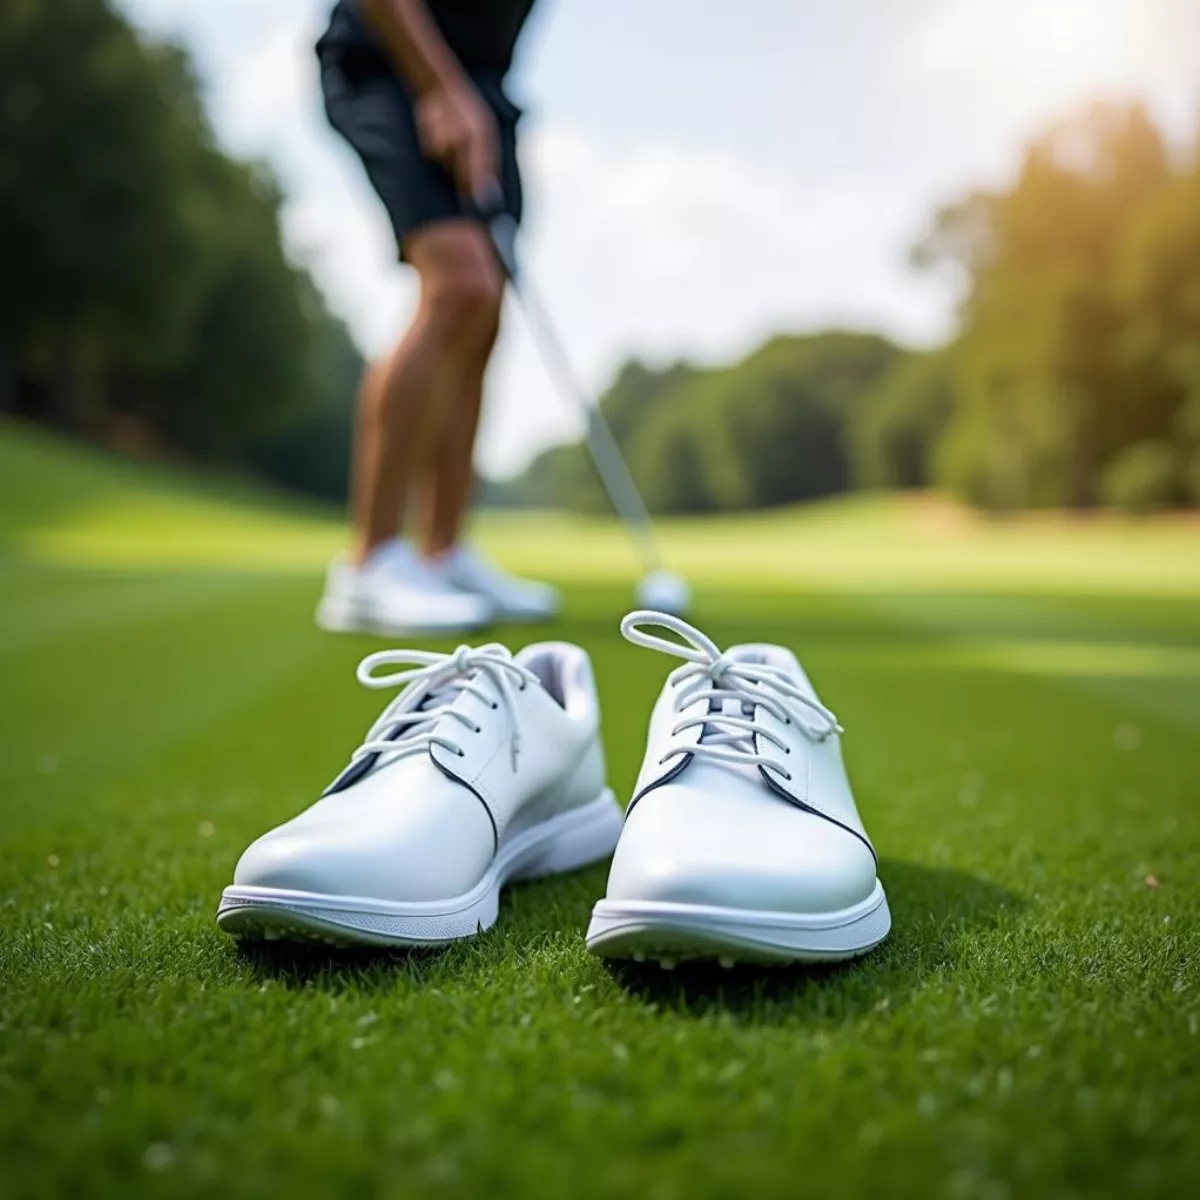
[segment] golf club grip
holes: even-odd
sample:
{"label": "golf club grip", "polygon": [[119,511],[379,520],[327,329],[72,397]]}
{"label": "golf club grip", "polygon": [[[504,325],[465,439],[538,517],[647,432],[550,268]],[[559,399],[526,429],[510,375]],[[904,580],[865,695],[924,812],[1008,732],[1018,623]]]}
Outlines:
{"label": "golf club grip", "polygon": [[486,229],[493,248],[506,275],[511,280],[516,280],[517,266],[515,254],[517,223],[507,208],[503,191],[499,184],[494,181],[473,198],[472,203],[475,213]]}
{"label": "golf club grip", "polygon": [[498,216],[506,212],[506,205],[503,190],[498,181],[493,180],[471,198],[471,202],[477,217],[486,224]]}

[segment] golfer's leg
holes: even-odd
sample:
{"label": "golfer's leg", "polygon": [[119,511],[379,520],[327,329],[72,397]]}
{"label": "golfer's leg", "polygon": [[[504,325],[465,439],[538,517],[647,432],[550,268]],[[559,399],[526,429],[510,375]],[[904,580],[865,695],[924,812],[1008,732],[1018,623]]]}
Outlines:
{"label": "golfer's leg", "polygon": [[465,382],[474,372],[474,363],[485,362],[497,328],[501,285],[481,230],[469,220],[447,220],[421,227],[406,239],[403,251],[420,276],[420,298],[414,322],[390,358],[374,366],[364,377],[356,435],[353,490],[357,561],[363,561],[374,548],[394,536],[403,522],[405,501],[416,480],[426,477],[432,468],[434,453],[450,422],[457,422]]}
{"label": "golfer's leg", "polygon": [[355,527],[355,541],[352,558],[361,563],[375,546],[395,536],[402,513],[403,491],[397,491],[397,481],[402,483],[407,465],[402,446],[395,446],[388,434],[389,421],[387,393],[390,372],[396,360],[406,358],[406,343],[415,336],[411,330],[392,354],[366,366],[360,384],[351,466],[351,506]]}
{"label": "golfer's leg", "polygon": [[[421,553],[427,557],[434,557],[450,549],[458,542],[469,504],[473,481],[473,455],[481,410],[484,378],[498,328],[499,311],[488,341],[480,343],[473,354],[463,355],[462,374],[456,390],[447,407],[448,420],[431,459],[431,469],[420,482],[416,518],[417,536]],[[497,271],[497,289],[503,286]]]}

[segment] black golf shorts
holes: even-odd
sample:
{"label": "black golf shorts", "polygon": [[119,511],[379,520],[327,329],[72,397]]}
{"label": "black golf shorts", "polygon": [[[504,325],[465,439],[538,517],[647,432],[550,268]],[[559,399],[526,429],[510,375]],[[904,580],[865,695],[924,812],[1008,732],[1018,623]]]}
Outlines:
{"label": "black golf shorts", "polygon": [[[440,164],[425,157],[418,138],[411,98],[383,53],[369,47],[326,47],[319,55],[324,102],[329,121],[358,153],[371,183],[388,213],[402,257],[405,238],[423,225],[440,220],[473,215],[451,176]],[[522,190],[516,153],[517,127],[521,112],[505,95],[500,76],[479,74],[473,80],[496,117],[499,139],[501,184],[508,212],[519,222],[522,210]]]}

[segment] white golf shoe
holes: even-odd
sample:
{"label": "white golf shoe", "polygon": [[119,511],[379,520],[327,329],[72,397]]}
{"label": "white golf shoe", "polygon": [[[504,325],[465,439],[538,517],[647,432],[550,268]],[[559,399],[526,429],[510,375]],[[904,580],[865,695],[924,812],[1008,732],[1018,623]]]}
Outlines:
{"label": "white golf shoe", "polygon": [[[741,645],[722,653],[712,641],[681,619],[641,610],[626,617],[620,628],[629,641],[688,661],[670,674],[651,716],[646,755],[612,865],[606,897],[595,906],[587,937],[589,950],[603,956],[672,960],[697,957],[766,962],[841,960],[862,954],[882,941],[890,930],[890,911],[876,874],[877,858],[856,809],[842,759],[837,718],[821,704],[793,653],[776,645]],[[645,626],[658,626],[685,638],[687,646],[644,632]]]}
{"label": "white golf shoe", "polygon": [[[621,812],[605,782],[597,697],[589,658],[581,648],[564,643],[530,645],[514,656],[502,646],[462,647],[450,655],[401,650],[371,654],[359,665],[358,678],[369,687],[409,686],[385,708],[346,768],[314,806],[255,841],[242,856],[218,907],[217,922],[233,935],[313,938],[383,946],[435,946],[475,934],[497,919],[499,890],[506,881],[568,871],[610,855],[621,829]],[[410,666],[407,670],[375,676],[377,668]]]}
{"label": "white golf shoe", "polygon": [[358,632],[395,636],[453,634],[484,628],[494,616],[492,603],[483,595],[467,593],[449,584],[401,539],[395,539],[377,548],[361,566],[338,561],[329,566],[323,595],[316,611],[317,625],[331,632]]}
{"label": "white golf shoe", "polygon": [[537,622],[552,619],[561,609],[561,599],[557,589],[548,584],[519,578],[505,572],[471,546],[458,545],[440,558],[430,561],[428,566],[442,582],[456,589],[482,597],[488,602],[496,619],[517,622]]}

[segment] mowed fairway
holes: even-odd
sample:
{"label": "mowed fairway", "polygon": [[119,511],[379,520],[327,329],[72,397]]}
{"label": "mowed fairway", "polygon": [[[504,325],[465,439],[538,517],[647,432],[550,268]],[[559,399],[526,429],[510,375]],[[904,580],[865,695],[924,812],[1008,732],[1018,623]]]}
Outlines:
{"label": "mowed fairway", "polygon": [[[699,581],[695,618],[717,641],[778,640],[794,647],[847,729],[845,751],[895,915],[892,939],[861,963],[834,969],[609,968],[586,953],[582,934],[606,868],[508,890],[497,927],[444,953],[362,954],[280,946],[241,950],[214,927],[216,900],[246,842],[312,800],[357,743],[383,699],[354,683],[355,662],[382,642],[321,636],[310,623],[322,561],[339,540],[336,520],[236,488],[184,484],[0,424],[0,1195],[354,1194],[680,1198],[765,1195],[987,1197],[1198,1194],[1200,1177],[1200,527],[1186,522],[976,525],[885,500],[668,528],[672,556]],[[595,657],[613,785],[625,796],[639,765],[646,715],[669,662],[619,639],[633,572],[617,533],[605,523],[510,517],[483,522],[483,535],[512,562],[565,582],[568,614],[544,636],[580,641]]]}

